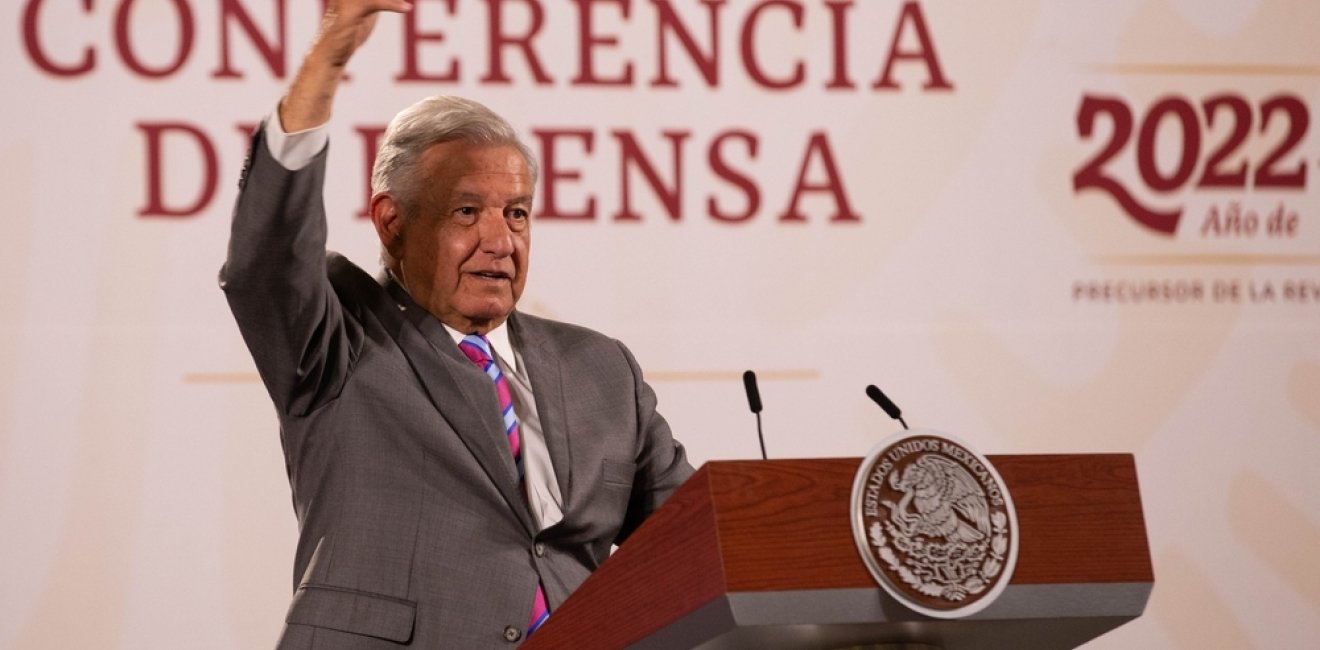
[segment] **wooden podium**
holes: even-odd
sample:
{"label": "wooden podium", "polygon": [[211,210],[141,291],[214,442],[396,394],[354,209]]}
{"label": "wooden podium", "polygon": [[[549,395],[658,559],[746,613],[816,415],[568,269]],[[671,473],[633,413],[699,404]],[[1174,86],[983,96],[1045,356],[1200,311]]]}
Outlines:
{"label": "wooden podium", "polygon": [[856,548],[850,522],[850,491],[861,459],[829,459],[713,462],[704,465],[573,594],[523,646],[530,650],[556,648],[722,649],[727,648],[843,648],[881,644],[925,644],[946,650],[1046,650],[1074,648],[1142,614],[1154,582],[1133,456],[1125,454],[988,456],[1013,496],[1019,521],[1020,546],[1016,569],[1007,588],[991,606],[971,616],[954,620],[935,619],[911,611],[886,594],[867,571]]}

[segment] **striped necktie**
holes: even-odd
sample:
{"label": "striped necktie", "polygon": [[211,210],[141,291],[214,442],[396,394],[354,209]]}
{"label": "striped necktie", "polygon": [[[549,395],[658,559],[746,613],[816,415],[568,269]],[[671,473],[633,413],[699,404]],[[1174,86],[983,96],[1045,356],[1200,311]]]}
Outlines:
{"label": "striped necktie", "polygon": [[[478,334],[469,334],[459,344],[459,348],[469,359],[491,379],[495,386],[506,432],[514,461],[517,468],[520,486],[524,484],[524,474],[521,450],[521,434],[508,382],[494,359],[489,340]],[[527,635],[533,633],[549,616],[548,606],[542,587],[538,581],[531,618],[528,625]]]}

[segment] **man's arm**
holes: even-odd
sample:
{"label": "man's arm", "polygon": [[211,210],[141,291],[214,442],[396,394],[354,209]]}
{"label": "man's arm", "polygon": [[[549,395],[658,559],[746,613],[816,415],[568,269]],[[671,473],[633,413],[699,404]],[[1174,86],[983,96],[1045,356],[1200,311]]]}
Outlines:
{"label": "man's arm", "polygon": [[325,123],[345,64],[369,33],[378,11],[409,8],[400,0],[338,0],[329,6],[316,39],[279,110],[280,125],[266,123],[254,138],[235,211],[227,259],[220,275],[221,285],[271,397],[280,412],[303,415],[336,394],[348,372],[355,333],[346,331],[343,313],[326,278],[326,226],[322,194],[326,155],[324,150],[294,171],[275,158],[265,140],[271,133],[300,131]]}
{"label": "man's arm", "polygon": [[694,471],[686,458],[685,450],[679,442],[673,439],[669,425],[657,410],[657,399],[653,390],[643,379],[641,370],[631,352],[623,345],[619,344],[633,375],[640,442],[635,481],[624,522],[615,543],[620,544],[685,481]]}

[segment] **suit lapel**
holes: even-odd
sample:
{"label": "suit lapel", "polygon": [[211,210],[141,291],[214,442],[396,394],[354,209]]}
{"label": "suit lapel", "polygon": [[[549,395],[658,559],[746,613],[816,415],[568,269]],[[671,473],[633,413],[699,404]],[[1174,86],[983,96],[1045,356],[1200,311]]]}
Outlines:
{"label": "suit lapel", "polygon": [[[400,327],[395,338],[435,407],[462,441],[499,491],[529,533],[533,533],[534,526],[517,478],[517,474],[499,413],[498,399],[489,378],[472,364],[461,352],[441,323],[428,312],[417,305],[397,283],[387,279],[384,284],[411,327]],[[463,404],[452,403],[454,395],[462,395]]]}
{"label": "suit lapel", "polygon": [[572,473],[569,433],[566,417],[565,397],[560,357],[552,347],[550,339],[539,320],[514,311],[510,319],[512,332],[518,349],[527,366],[526,373],[531,384],[543,434],[560,491],[564,512],[568,511]]}

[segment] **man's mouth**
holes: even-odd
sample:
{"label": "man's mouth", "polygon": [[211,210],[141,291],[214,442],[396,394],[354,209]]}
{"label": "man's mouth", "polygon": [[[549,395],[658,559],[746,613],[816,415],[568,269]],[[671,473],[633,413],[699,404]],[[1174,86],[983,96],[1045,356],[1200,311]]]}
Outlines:
{"label": "man's mouth", "polygon": [[508,280],[510,276],[506,273],[498,271],[474,271],[469,273],[482,279],[491,280]]}

